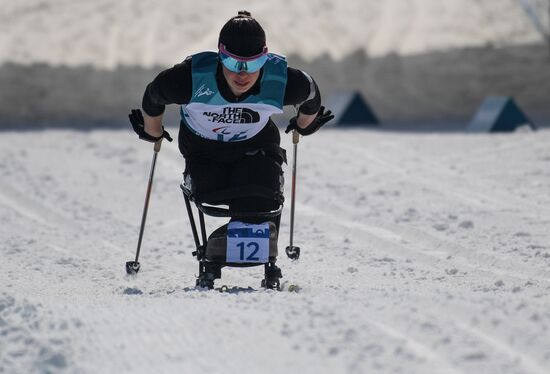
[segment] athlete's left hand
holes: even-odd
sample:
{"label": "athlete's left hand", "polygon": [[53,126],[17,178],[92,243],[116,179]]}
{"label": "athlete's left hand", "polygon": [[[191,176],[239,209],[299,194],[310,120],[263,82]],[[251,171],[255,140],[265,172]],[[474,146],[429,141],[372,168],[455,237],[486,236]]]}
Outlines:
{"label": "athlete's left hand", "polygon": [[295,129],[299,134],[304,136],[312,134],[318,130],[329,121],[335,117],[330,110],[325,112],[325,107],[321,106],[314,120],[305,128],[300,128],[297,124],[297,117],[293,117],[290,122],[285,131],[287,133]]}

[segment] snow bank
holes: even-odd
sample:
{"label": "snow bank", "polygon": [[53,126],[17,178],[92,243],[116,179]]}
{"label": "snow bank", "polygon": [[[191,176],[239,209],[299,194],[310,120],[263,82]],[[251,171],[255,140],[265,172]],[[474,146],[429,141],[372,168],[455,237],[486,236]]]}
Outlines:
{"label": "snow bank", "polygon": [[0,22],[0,79],[0,116],[6,121],[33,121],[66,119],[109,120],[124,116],[131,103],[139,102],[144,84],[149,81],[164,67],[171,66],[190,54],[207,49],[215,49],[220,26],[239,9],[248,9],[260,20],[267,32],[270,50],[288,55],[291,63],[312,71],[326,93],[343,88],[361,90],[375,106],[383,119],[390,120],[457,118],[468,118],[485,95],[492,94],[512,94],[536,116],[550,116],[549,109],[541,102],[550,92],[547,76],[550,57],[542,36],[523,6],[531,3],[542,25],[547,25],[546,0],[461,1],[457,0],[334,1],[318,0],[305,3],[298,0],[251,2],[239,1],[184,2],[176,0],[163,0],[153,3],[145,0],[131,1],[98,0],[93,2],[77,1],[72,2],[27,0],[15,2],[4,1]]}
{"label": "snow bank", "polygon": [[[267,1],[255,3],[248,1],[193,1],[163,0],[153,3],[146,0],[132,0],[118,1],[108,0],[63,2],[57,1],[26,0],[16,2],[4,1],[1,29],[2,63],[7,61],[24,64],[40,62],[52,65],[80,66],[84,65],[112,69],[120,65],[151,67],[157,65],[168,66],[197,51],[216,48],[219,29],[239,9],[247,9],[259,20],[267,31],[269,45],[272,50],[289,55],[298,55],[308,61],[327,54],[337,61],[359,49],[374,57],[392,54],[407,55],[469,47],[483,47],[489,45],[504,47],[512,45],[540,43],[543,39],[517,0],[466,0],[390,0],[382,2],[373,0],[349,1],[344,2],[320,0],[305,2],[297,0]],[[541,22],[547,26],[547,13],[541,12]]]}

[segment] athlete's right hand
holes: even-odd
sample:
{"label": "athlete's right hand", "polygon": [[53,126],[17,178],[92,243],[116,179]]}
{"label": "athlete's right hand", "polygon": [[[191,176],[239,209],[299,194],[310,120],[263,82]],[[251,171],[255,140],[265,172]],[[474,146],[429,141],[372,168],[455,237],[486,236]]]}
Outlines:
{"label": "athlete's right hand", "polygon": [[142,113],[140,109],[133,109],[129,115],[129,119],[134,131],[140,137],[138,138],[146,141],[155,143],[161,139],[164,138],[171,142],[173,140],[169,133],[162,127],[163,132],[161,136],[157,137],[152,136],[147,133],[144,128],[144,119]]}

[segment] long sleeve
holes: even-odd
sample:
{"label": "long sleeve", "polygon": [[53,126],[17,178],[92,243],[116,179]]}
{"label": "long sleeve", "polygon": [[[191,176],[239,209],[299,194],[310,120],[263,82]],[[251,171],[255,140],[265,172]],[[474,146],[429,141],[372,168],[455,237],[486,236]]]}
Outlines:
{"label": "long sleeve", "polygon": [[294,105],[299,106],[299,111],[304,114],[309,115],[316,114],[320,108],[321,102],[321,95],[318,87],[315,81],[306,73],[298,69],[288,68],[287,71],[287,83],[284,100],[284,105]]}
{"label": "long sleeve", "polygon": [[152,82],[148,84],[145,90],[142,102],[142,109],[150,116],[157,116],[163,113],[166,105],[173,104],[188,104],[191,98],[192,88],[191,59],[188,59],[183,62],[161,72],[157,76]]}

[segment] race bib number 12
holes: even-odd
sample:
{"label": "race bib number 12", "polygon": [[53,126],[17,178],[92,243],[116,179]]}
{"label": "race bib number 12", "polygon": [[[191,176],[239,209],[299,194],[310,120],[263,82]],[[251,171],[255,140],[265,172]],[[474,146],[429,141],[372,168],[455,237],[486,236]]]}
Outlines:
{"label": "race bib number 12", "polygon": [[267,263],[269,256],[269,237],[270,235],[268,223],[254,224],[245,223],[237,221],[233,221],[228,224],[227,233],[227,246],[226,261],[232,263]]}

